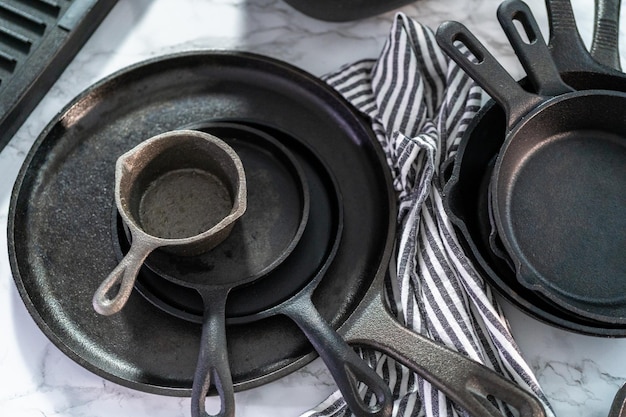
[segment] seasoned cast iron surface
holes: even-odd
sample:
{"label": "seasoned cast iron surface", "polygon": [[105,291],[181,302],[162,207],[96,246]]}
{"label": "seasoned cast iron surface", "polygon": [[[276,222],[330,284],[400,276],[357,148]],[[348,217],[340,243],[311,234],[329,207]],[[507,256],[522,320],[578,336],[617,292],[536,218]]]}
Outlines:
{"label": "seasoned cast iron surface", "polygon": [[[25,304],[42,330],[59,348],[88,369],[108,379],[140,390],[171,395],[189,395],[199,344],[200,326],[164,312],[135,292],[121,312],[111,317],[101,317],[91,308],[91,297],[102,279],[118,262],[112,230],[114,167],[117,157],[143,140],[162,132],[210,119],[244,120],[278,128],[309,145],[331,170],[342,198],[345,217],[342,239],[336,256],[313,297],[318,310],[335,328],[342,323],[366,291],[380,264],[394,214],[390,214],[385,160],[366,121],[334,91],[314,77],[281,62],[252,54],[219,52],[197,52],[170,56],[143,63],[117,74],[87,90],[55,118],[38,139],[24,165],[15,186],[9,216],[9,251],[14,278]],[[313,350],[295,325],[284,318],[276,317],[245,325],[227,326],[229,352],[236,388],[241,389],[265,383],[305,364],[314,357]]]}
{"label": "seasoned cast iron surface", "polygon": [[[274,268],[265,268],[259,278],[251,284],[232,290],[228,298],[226,313],[231,322],[241,322],[250,321],[249,316],[275,306],[292,296],[313,279],[324,263],[331,260],[332,249],[340,235],[341,203],[334,180],[316,155],[296,139],[274,129],[258,126],[267,132],[241,124],[216,122],[198,124],[192,128],[220,136],[238,152],[246,169],[250,185],[257,183],[259,196],[250,196],[248,210],[241,222],[250,222],[250,233],[243,234],[237,227],[233,233],[255,241],[263,224],[258,219],[269,214],[282,219],[278,226],[266,232],[269,238],[275,240],[273,257],[278,263]],[[185,319],[201,323],[204,305],[198,293],[170,282],[164,276],[166,269],[155,267],[149,258],[139,275],[137,287],[143,296],[165,311]],[[291,154],[301,168],[311,201],[308,218],[301,232],[295,224],[296,214],[302,210],[296,188],[297,178],[284,178],[277,182],[270,176],[271,183],[266,183],[257,170],[268,164],[266,158],[274,160],[276,156],[264,151],[264,143],[269,137],[256,136],[256,132],[266,135],[270,133],[290,146],[284,150]],[[210,277],[221,266],[195,259],[183,260],[182,268],[179,259],[156,253],[152,256],[163,264],[169,261],[174,268],[169,268],[171,274],[203,274]],[[117,235],[120,243],[119,257],[129,249],[128,236],[116,211],[113,234]],[[301,234],[298,244],[286,258],[282,260],[285,238],[297,232]],[[268,193],[282,196],[279,200],[268,205]],[[234,250],[228,245],[216,248],[219,254]],[[218,259],[230,265],[230,257],[226,254]],[[272,174],[280,175],[283,170],[275,167]],[[229,268],[221,273],[230,273]],[[211,256],[201,256],[210,260]]]}

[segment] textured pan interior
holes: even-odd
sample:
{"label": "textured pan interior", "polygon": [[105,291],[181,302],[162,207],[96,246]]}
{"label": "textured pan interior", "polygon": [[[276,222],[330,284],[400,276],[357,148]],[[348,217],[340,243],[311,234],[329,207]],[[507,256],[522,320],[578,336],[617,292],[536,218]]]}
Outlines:
{"label": "textured pan interior", "polygon": [[[581,333],[604,336],[622,336],[626,334],[626,329],[623,325],[599,322],[576,314],[563,308],[541,294],[524,286],[516,279],[515,274],[507,263],[493,253],[489,246],[487,236],[490,226],[488,221],[487,200],[484,183],[490,179],[495,158],[504,142],[505,116],[501,108],[491,102],[485,106],[473,120],[461,142],[455,160],[453,170],[444,190],[444,204],[451,219],[460,233],[461,241],[465,248],[465,252],[472,257],[483,276],[507,299],[527,313],[538,319],[556,326]],[[565,80],[573,86],[588,85],[593,82],[605,85],[612,79],[614,86],[623,88],[624,82],[609,76],[585,73],[581,74],[564,74]]]}
{"label": "textured pan interior", "polygon": [[[321,314],[337,328],[364,294],[379,267],[395,213],[390,213],[389,185],[385,159],[367,122],[333,90],[311,75],[284,63],[252,54],[221,52],[196,52],[163,57],[127,69],[88,89],[55,118],[36,141],[16,182],[9,212],[9,253],[15,281],[26,306],[45,334],[63,351],[91,371],[122,384],[142,390],[171,395],[189,395],[198,350],[201,327],[161,311],[138,294],[133,294],[123,311],[112,317],[101,317],[92,310],[91,298],[100,281],[117,263],[112,232],[114,162],[118,156],[141,141],[156,134],[209,119],[247,120],[281,130],[309,145],[329,167],[342,197],[345,218],[342,239],[335,258],[319,285],[314,301]],[[259,385],[304,365],[315,356],[311,347],[293,323],[278,317],[246,325],[227,326],[229,353],[236,389]]]}
{"label": "textured pan interior", "polygon": [[592,90],[576,92],[555,98],[522,121],[501,150],[495,168],[497,173],[491,181],[494,214],[502,239],[515,263],[521,283],[540,292],[558,304],[566,306],[580,316],[610,323],[624,322],[626,318],[626,262],[623,253],[626,243],[626,140],[623,135],[626,125],[622,115],[626,97],[618,93]]}

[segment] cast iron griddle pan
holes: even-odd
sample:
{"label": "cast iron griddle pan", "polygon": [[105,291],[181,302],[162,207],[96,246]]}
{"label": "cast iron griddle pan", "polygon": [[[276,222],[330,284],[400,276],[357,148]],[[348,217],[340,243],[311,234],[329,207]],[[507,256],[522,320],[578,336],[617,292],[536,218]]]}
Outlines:
{"label": "cast iron griddle pan", "polygon": [[[334,258],[312,299],[323,318],[335,327],[342,323],[365,292],[381,265],[388,261],[394,228],[393,193],[385,160],[367,123],[334,90],[310,75],[284,63],[252,54],[221,52],[197,52],[165,57],[143,63],[111,76],[84,92],[51,122],[35,143],[16,181],[11,206],[9,233],[10,259],[16,283],[25,304],[43,331],[61,350],[93,372],[124,385],[151,392],[173,395],[188,395],[198,355],[200,326],[163,312],[140,296],[132,296],[122,312],[112,317],[100,317],[88,303],[98,284],[117,263],[111,225],[115,159],[122,153],[155,134],[208,119],[233,119],[253,121],[279,128],[303,140],[323,159],[335,178],[342,198],[345,217],[342,238]],[[309,362],[314,356],[312,347],[294,324],[284,317],[271,317],[254,323],[227,326],[229,354],[235,386],[239,389],[266,383]]]}
{"label": "cast iron griddle pan", "polygon": [[[508,119],[507,136],[498,156],[491,181],[492,206],[499,234],[515,265],[516,275],[522,284],[539,291],[557,302],[565,303],[579,315],[618,322],[625,319],[622,279],[626,274],[626,266],[621,253],[626,244],[625,183],[626,144],[621,135],[625,127],[622,111],[626,98],[622,93],[601,90],[573,91],[562,82],[530,10],[523,2],[513,0],[502,3],[498,10],[505,29],[519,58],[541,95],[526,93],[461,24],[447,22],[438,29],[438,40],[442,46],[460,66],[505,107]],[[457,40],[466,45],[478,59],[477,65],[464,58],[454,44]],[[520,20],[530,42],[522,40],[513,20]]]}

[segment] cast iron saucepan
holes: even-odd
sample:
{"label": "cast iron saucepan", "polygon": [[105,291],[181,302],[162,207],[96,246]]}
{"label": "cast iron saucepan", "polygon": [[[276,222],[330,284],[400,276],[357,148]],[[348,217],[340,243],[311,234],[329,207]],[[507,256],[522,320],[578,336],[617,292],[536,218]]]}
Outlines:
{"label": "cast iron saucepan", "polygon": [[[229,236],[235,223],[246,211],[246,179],[240,159],[232,148],[215,136],[191,130],[178,130],[163,133],[148,139],[118,158],[115,169],[115,195],[116,205],[132,237],[132,245],[127,254],[101,284],[93,298],[94,309],[102,315],[112,315],[121,309],[132,291],[136,277],[145,259],[157,248],[187,256],[208,252]],[[303,204],[305,220],[309,205]]]}
{"label": "cast iron saucepan", "polygon": [[[522,285],[517,281],[509,263],[509,257],[501,246],[495,226],[490,220],[488,191],[491,174],[496,157],[505,138],[505,114],[491,99],[474,117],[462,139],[453,160],[453,167],[444,188],[443,198],[445,207],[450,219],[460,233],[459,238],[467,254],[475,259],[475,265],[485,278],[503,295],[517,306],[538,319],[559,327],[582,333],[607,336],[620,336],[624,334],[624,328],[618,324],[600,322],[581,317]],[[563,79],[576,89],[609,88],[626,92],[626,78],[624,74],[606,66],[619,61],[619,53],[617,47],[618,13],[620,1],[597,1],[593,43],[596,47],[590,55],[578,33],[571,6],[568,0],[546,0],[550,28],[550,50]],[[605,52],[600,56],[595,56],[600,44]],[[527,85],[526,80],[522,80],[522,85]]]}
{"label": "cast iron saucepan", "polygon": [[[492,371],[401,326],[387,309],[383,300],[383,275],[380,274],[358,307],[340,331],[349,342],[372,347],[389,355],[432,382],[456,402],[475,416],[500,416],[499,412],[483,400],[492,395],[531,415],[542,416],[543,411],[535,399],[514,385],[510,384]],[[143,285],[148,285],[141,291],[162,308],[171,313],[195,321],[200,321],[202,317],[201,304],[178,292],[179,299],[173,299],[172,292],[163,288],[164,281],[158,281],[163,272],[153,269],[144,271],[139,281]],[[268,132],[290,145],[290,149],[298,153],[303,144],[297,144],[293,137],[277,130],[257,125],[252,128],[241,123],[208,122],[185,127],[198,129],[222,137],[229,145],[233,139],[245,135],[256,135],[262,142]],[[308,245],[307,228],[305,234],[291,257],[284,262],[271,277],[265,278],[264,282],[278,289],[289,279],[289,270],[308,271],[298,253],[302,245]],[[281,305],[251,316],[232,316],[230,321],[240,323],[256,320],[267,314],[283,314]],[[313,186],[310,224],[316,225],[319,221],[315,202],[321,197]],[[294,307],[306,314],[309,307],[298,302]],[[307,163],[316,160],[315,156],[310,154],[307,158]],[[184,313],[177,307],[189,303]],[[306,333],[310,334],[311,329],[304,328]],[[294,268],[296,262],[303,266]],[[152,269],[149,261],[146,269]],[[461,388],[469,385],[471,389]]]}
{"label": "cast iron saucepan", "polygon": [[[438,30],[438,40],[446,52],[493,97],[504,107],[507,114],[507,137],[496,161],[491,182],[494,214],[501,239],[514,262],[518,279],[525,285],[542,293],[556,302],[565,303],[580,315],[619,322],[626,320],[623,309],[616,305],[625,301],[621,289],[626,264],[620,254],[626,243],[626,217],[624,199],[626,192],[626,172],[623,165],[626,160],[626,149],[621,134],[626,124],[621,109],[626,102],[626,96],[618,92],[595,90],[574,92],[562,82],[530,11],[522,1],[506,1],[499,9],[499,13],[509,19],[510,24],[504,26],[523,65],[541,95],[529,94],[517,84],[466,28],[455,22],[446,23]],[[465,44],[478,59],[477,65],[462,55],[456,45],[456,41]],[[512,21],[519,20],[530,42],[524,41]]]}

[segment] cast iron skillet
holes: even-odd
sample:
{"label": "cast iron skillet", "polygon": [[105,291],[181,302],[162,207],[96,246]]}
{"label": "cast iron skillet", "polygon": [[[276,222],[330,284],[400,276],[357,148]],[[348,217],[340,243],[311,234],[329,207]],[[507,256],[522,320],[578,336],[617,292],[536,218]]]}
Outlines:
{"label": "cast iron skillet", "polygon": [[[90,308],[88,295],[118,262],[110,224],[113,211],[113,167],[118,156],[141,141],[156,134],[208,119],[237,119],[255,121],[281,129],[302,139],[322,158],[336,180],[346,218],[337,251],[312,298],[321,316],[336,328],[346,320],[390,256],[394,234],[395,200],[386,161],[367,122],[340,95],[315,77],[282,62],[252,54],[228,52],[193,52],[159,58],[130,67],[94,85],[74,100],[50,122],[29,153],[13,189],[8,240],[14,279],[27,308],[45,334],[63,351],[91,371],[123,385],[159,394],[189,395],[200,343],[200,327],[165,313],[141,297],[133,296],[118,316],[101,318]],[[260,385],[297,369],[316,357],[312,348],[297,326],[285,317],[269,317],[253,324],[228,325],[228,354],[236,390]]]}
{"label": "cast iron skillet", "polygon": [[[114,160],[145,137],[207,119],[243,120],[276,129],[305,141],[331,170],[343,201],[344,219],[342,239],[312,299],[324,319],[339,330],[350,342],[366,341],[372,333],[384,336],[372,344],[382,347],[416,369],[474,415],[498,415],[487,398],[488,392],[521,409],[528,415],[544,415],[538,400],[489,369],[406,329],[392,319],[384,305],[381,289],[395,237],[395,197],[385,159],[367,122],[333,90],[319,80],[287,64],[253,54],[221,52],[200,52],[174,55],[142,63],[114,75],[84,92],[49,124],[31,150],[18,177],[11,200],[9,222],[9,252],[16,285],[28,309],[44,333],[71,358],[98,375],[136,389],[168,395],[189,395],[198,352],[200,326],[164,312],[142,297],[131,297],[123,310],[115,317],[99,317],[91,308],[90,299],[102,276],[117,263],[110,219],[113,208],[112,188]],[[269,317],[259,322],[227,326],[228,353],[236,389],[248,388],[273,380],[309,362],[315,355],[297,327],[287,318]]]}
{"label": "cast iron skillet", "polygon": [[[505,381],[492,371],[402,327],[386,308],[383,299],[383,278],[381,274],[372,285],[363,301],[340,330],[350,342],[372,347],[389,355],[432,382],[456,402],[474,415],[500,416],[499,412],[484,400],[491,394],[531,415],[543,415],[539,404],[525,392]],[[318,176],[324,177],[326,171],[322,163],[310,152],[301,161],[311,184],[311,198],[314,203],[311,208],[309,222],[300,243],[291,256],[264,280],[265,284],[280,290],[289,282],[290,270],[309,271],[310,266],[302,253],[314,252],[308,234],[319,230],[326,211],[335,212],[321,207],[334,201],[332,181],[321,181],[326,187],[320,187]],[[138,281],[142,286],[142,294],[169,313],[197,322],[202,321],[202,302],[167,286],[167,281],[162,279],[161,274],[147,263]],[[242,123],[207,122],[185,127],[198,129],[221,137],[231,145],[231,139],[255,133],[261,141],[269,133],[290,146],[289,150],[300,156],[304,150],[297,140],[275,129],[253,124],[253,129]],[[279,305],[264,312],[248,316],[231,316],[229,321],[239,323],[257,320],[259,316],[280,312],[285,308]],[[292,306],[303,314],[311,314],[306,302],[296,301]],[[123,251],[128,250],[128,241],[121,241]],[[325,188],[328,195],[320,192],[320,188]],[[315,240],[326,239],[319,236]],[[311,331],[304,328],[307,335]]]}
{"label": "cast iron skillet", "polygon": [[[289,257],[301,238],[308,221],[310,204],[308,183],[300,166],[287,150],[276,141],[266,140],[261,144],[249,142],[242,134],[231,146],[235,146],[238,158],[244,157],[247,163],[241,167],[246,170],[247,194],[251,210],[243,216],[236,230],[214,250],[192,257],[176,256],[163,250],[161,255],[175,258],[168,264],[171,273],[164,272],[160,276],[179,287],[187,288],[197,293],[202,300],[202,331],[200,352],[193,382],[191,406],[192,416],[208,416],[205,407],[205,398],[211,386],[215,386],[222,402],[218,416],[235,416],[234,391],[228,358],[225,323],[227,298],[232,289],[263,279]],[[374,371],[361,361],[361,365],[375,375]],[[194,265],[202,265],[200,273],[195,271]],[[388,393],[388,402],[392,401]]]}
{"label": "cast iron skillet", "polygon": [[[539,291],[557,303],[563,303],[580,315],[610,322],[624,322],[626,318],[623,278],[626,274],[626,266],[620,253],[626,245],[626,215],[623,211],[626,192],[626,171],[623,166],[626,159],[626,146],[621,134],[626,127],[622,113],[626,100],[622,93],[602,90],[573,91],[563,83],[544,43],[537,25],[528,7],[522,1],[505,1],[498,12],[510,21],[504,28],[513,41],[513,46],[529,76],[539,88],[540,96],[525,92],[466,29],[457,23],[446,23],[439,28],[438,37],[440,44],[459,65],[505,108],[507,115],[507,137],[499,153],[491,180],[492,204],[499,234],[515,265],[516,275],[522,284]],[[465,44],[478,59],[478,65],[464,57],[455,45],[455,40]],[[523,41],[512,20],[521,21],[530,42]]]}
{"label": "cast iron skillet", "polygon": [[[484,106],[474,118],[460,144],[454,160],[453,170],[444,188],[444,203],[451,220],[460,233],[460,241],[483,274],[505,297],[526,312],[543,321],[566,329],[594,335],[617,336],[624,334],[624,327],[618,324],[598,322],[565,310],[536,292],[530,290],[518,283],[508,265],[489,248],[488,235],[489,228],[487,202],[487,186],[495,159],[504,140],[505,118],[503,111],[491,101]],[[623,73],[599,64],[590,56],[578,34],[569,1],[549,0],[547,4],[550,27],[550,41],[551,53],[564,81],[577,89],[604,88],[626,91],[626,79]],[[610,27],[616,28],[615,20],[602,31],[596,27],[596,32],[611,33]],[[617,50],[604,56],[619,60]],[[619,2],[609,2],[615,10],[619,8]],[[593,41],[596,45],[601,42],[601,38]],[[596,22],[607,22],[596,17]],[[616,48],[617,43],[606,43]],[[603,39],[612,39],[616,36],[608,36]]]}
{"label": "cast iron skillet", "polygon": [[[325,362],[351,410],[358,416],[383,416],[391,414],[392,400],[388,384],[355,353],[323,319],[311,301],[313,293],[325,273],[325,267],[331,262],[340,239],[342,226],[341,205],[334,210],[340,214],[335,226],[335,234],[332,242],[333,250],[328,252],[328,259],[311,274],[299,267],[281,268],[279,273],[271,273],[272,285],[276,292],[282,292],[284,279],[302,283],[298,288],[285,294],[285,299],[249,316],[239,316],[236,323],[246,323],[277,315],[284,315],[290,318],[301,328]],[[264,280],[266,285],[270,278],[265,274],[242,274],[238,271],[218,271],[224,262],[215,261],[209,252],[201,258],[186,259],[179,257],[155,267],[156,259],[147,262],[148,267],[164,279],[179,286],[197,290],[203,300],[203,346],[198,363],[192,396],[192,415],[205,415],[204,400],[209,388],[209,383],[213,382],[221,396],[223,407],[219,415],[234,415],[234,394],[229,375],[228,358],[218,352],[225,351],[226,344],[224,328],[226,297],[233,287],[232,282],[238,283],[248,275]],[[254,153],[259,157],[268,152],[287,160],[293,159],[291,152],[272,138],[262,132],[242,125],[230,123],[198,123],[187,128],[213,133],[229,144],[236,145],[244,139],[259,146]],[[366,404],[359,394],[359,384],[365,384],[376,396],[376,402],[372,405]],[[256,177],[266,175],[271,166],[267,163],[257,171],[247,170],[246,176],[255,181]],[[264,186],[254,189],[254,184],[250,184],[250,191],[263,194],[272,193],[271,186]],[[282,206],[281,200],[273,204],[261,203],[264,207],[257,207],[267,215],[271,206]],[[246,264],[246,257],[233,256],[233,261]],[[244,288],[250,298],[258,298],[257,294]],[[262,240],[264,233],[257,233],[252,239]],[[254,219],[264,224],[266,216]],[[281,216],[275,220],[282,223],[285,219]],[[251,252],[256,248],[252,245],[248,245]],[[310,224],[312,229],[319,224]],[[307,202],[309,192],[306,186]],[[250,206],[258,203],[251,201]],[[309,213],[307,204],[307,219]]]}
{"label": "cast iron skillet", "polygon": [[[248,286],[236,289],[229,294],[226,311],[226,316],[230,323],[244,324],[248,318],[280,304],[302,288],[320,271],[325,270],[332,261],[340,241],[343,227],[343,206],[334,177],[313,150],[291,136],[284,134],[282,144],[272,135],[267,134],[268,126],[221,120],[196,123],[185,127],[204,131],[219,137],[236,150],[248,175],[250,189],[247,214],[241,219],[242,226],[234,229],[234,239],[229,239],[212,253],[190,258],[176,257],[162,252],[151,256],[140,271],[136,287],[146,299],[169,314],[196,323],[202,323],[203,303],[198,292],[167,281],[164,276],[189,275],[200,277],[214,271],[226,273],[233,269],[238,272],[237,263],[242,257],[260,256],[269,247],[282,248],[285,240],[284,228],[293,232],[294,216],[300,205],[293,198],[299,194],[295,187],[298,182],[288,170],[281,169],[281,158],[291,155],[303,173],[303,180],[307,183],[310,205],[307,219],[297,243],[275,267],[266,270],[261,279]],[[119,241],[119,259],[130,249],[129,237],[115,209],[113,235],[115,241]],[[274,226],[269,232],[264,226],[267,216],[280,218],[281,229],[276,232]],[[258,236],[264,234],[272,239],[260,246]],[[279,144],[283,157],[278,157],[272,147],[274,143]],[[247,253],[240,249],[256,246],[256,250]],[[268,255],[274,258],[279,254],[272,250]]]}

